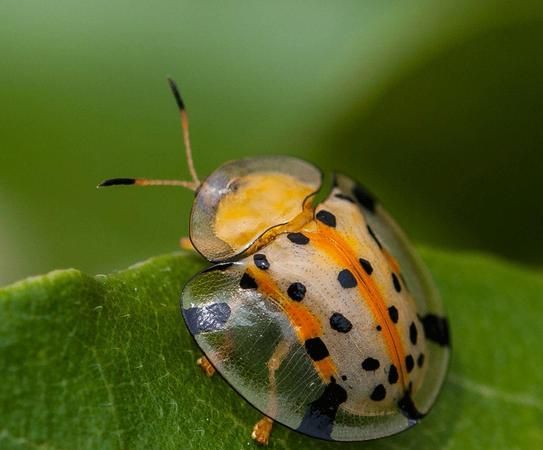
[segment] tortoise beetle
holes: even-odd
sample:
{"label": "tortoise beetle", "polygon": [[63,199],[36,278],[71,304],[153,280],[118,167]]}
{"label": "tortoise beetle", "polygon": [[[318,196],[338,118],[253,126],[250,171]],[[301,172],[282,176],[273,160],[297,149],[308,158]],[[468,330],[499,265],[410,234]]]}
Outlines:
{"label": "tortoise beetle", "polygon": [[186,187],[196,192],[190,218],[190,240],[194,249],[213,264],[190,280],[183,290],[181,302],[182,314],[188,329],[205,355],[199,362],[209,375],[216,369],[242,397],[265,415],[253,428],[253,439],[266,444],[274,421],[307,435],[327,440],[348,441],[368,440],[395,434],[414,425],[430,410],[444,381],[450,354],[448,325],[440,299],[428,273],[399,227],[372,194],[360,184],[341,174],[335,174],[333,184],[324,202],[313,201],[322,184],[322,173],[310,163],[288,156],[268,156],[227,162],[201,182],[198,178],[192,162],[187,114],[175,82],[168,80],[179,107],[191,181],[120,178],[106,180],[100,186],[125,185],[172,185]]}

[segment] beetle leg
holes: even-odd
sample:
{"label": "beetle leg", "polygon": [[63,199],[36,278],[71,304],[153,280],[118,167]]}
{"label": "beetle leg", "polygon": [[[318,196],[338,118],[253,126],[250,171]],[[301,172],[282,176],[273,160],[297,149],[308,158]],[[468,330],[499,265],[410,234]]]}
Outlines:
{"label": "beetle leg", "polygon": [[203,356],[199,358],[198,358],[196,362],[197,365],[201,368],[205,375],[209,377],[213,376],[214,372],[215,374],[215,369],[211,364],[207,358],[207,357]]}
{"label": "beetle leg", "polygon": [[273,424],[273,420],[266,416],[262,416],[264,417],[261,419],[254,425],[251,436],[253,440],[255,440],[258,444],[262,445],[266,445],[268,444]]}
{"label": "beetle leg", "polygon": [[182,237],[181,237],[179,241],[179,245],[181,249],[186,250],[195,251],[194,246],[193,246],[191,241],[189,237],[184,236]]}
{"label": "beetle leg", "polygon": [[[286,340],[282,340],[276,347],[272,355],[267,363],[269,383],[269,388],[268,411],[271,416],[276,416],[278,407],[277,402],[277,397],[276,372],[281,365],[290,348],[291,343]],[[272,430],[273,422],[274,421],[267,416],[265,416],[254,425],[251,437],[258,443],[262,445],[267,445]]]}

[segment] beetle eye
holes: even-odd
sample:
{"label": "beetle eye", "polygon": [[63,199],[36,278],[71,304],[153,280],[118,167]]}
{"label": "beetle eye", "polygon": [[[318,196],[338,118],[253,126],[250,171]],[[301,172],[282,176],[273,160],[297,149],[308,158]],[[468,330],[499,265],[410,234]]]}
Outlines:
{"label": "beetle eye", "polygon": [[227,191],[229,191],[231,193],[235,193],[239,190],[241,182],[240,178],[238,177],[234,178],[227,184]]}

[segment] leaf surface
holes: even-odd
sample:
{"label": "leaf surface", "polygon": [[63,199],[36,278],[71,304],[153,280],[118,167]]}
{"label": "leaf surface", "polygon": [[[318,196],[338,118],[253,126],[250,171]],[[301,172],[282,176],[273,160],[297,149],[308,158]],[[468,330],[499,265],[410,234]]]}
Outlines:
{"label": "leaf surface", "polygon": [[[136,448],[191,449],[256,448],[249,437],[252,424],[259,419],[259,413],[245,403],[220,377],[206,378],[194,363],[199,353],[182,320],[178,305],[182,285],[205,264],[193,254],[177,253],[153,258],[126,270],[106,276],[91,277],[75,270],[63,270],[19,282],[0,290],[0,447],[7,449],[132,449]],[[533,448],[543,441],[543,372],[539,369],[543,360],[541,316],[543,312],[543,275],[484,255],[447,253],[423,248],[422,254],[435,278],[449,312],[453,342],[453,357],[446,385],[432,412],[420,425],[400,435],[368,443],[337,444],[313,440],[276,425],[269,449],[357,449],[410,449]]]}

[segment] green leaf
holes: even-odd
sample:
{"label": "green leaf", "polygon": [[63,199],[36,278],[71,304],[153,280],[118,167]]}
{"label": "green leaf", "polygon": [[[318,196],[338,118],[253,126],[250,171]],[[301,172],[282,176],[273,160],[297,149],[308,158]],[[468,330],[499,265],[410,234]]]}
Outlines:
{"label": "green leaf", "polygon": [[[195,449],[255,448],[249,436],[252,425],[260,416],[219,377],[206,378],[194,363],[199,353],[180,317],[178,302],[182,285],[205,264],[193,254],[179,253],[154,258],[121,272],[106,276],[91,277],[74,270],[59,271],[22,281],[0,291],[0,447],[6,449],[131,449],[136,448]],[[432,412],[420,425],[400,435],[365,444],[338,444],[313,440],[279,426],[274,427],[270,449],[396,448],[405,449],[534,448],[543,441],[543,374],[541,370],[543,328],[539,324],[542,311],[543,275],[486,256],[445,253],[426,249],[422,253],[435,277],[449,312],[453,338],[453,360],[444,390]]]}

